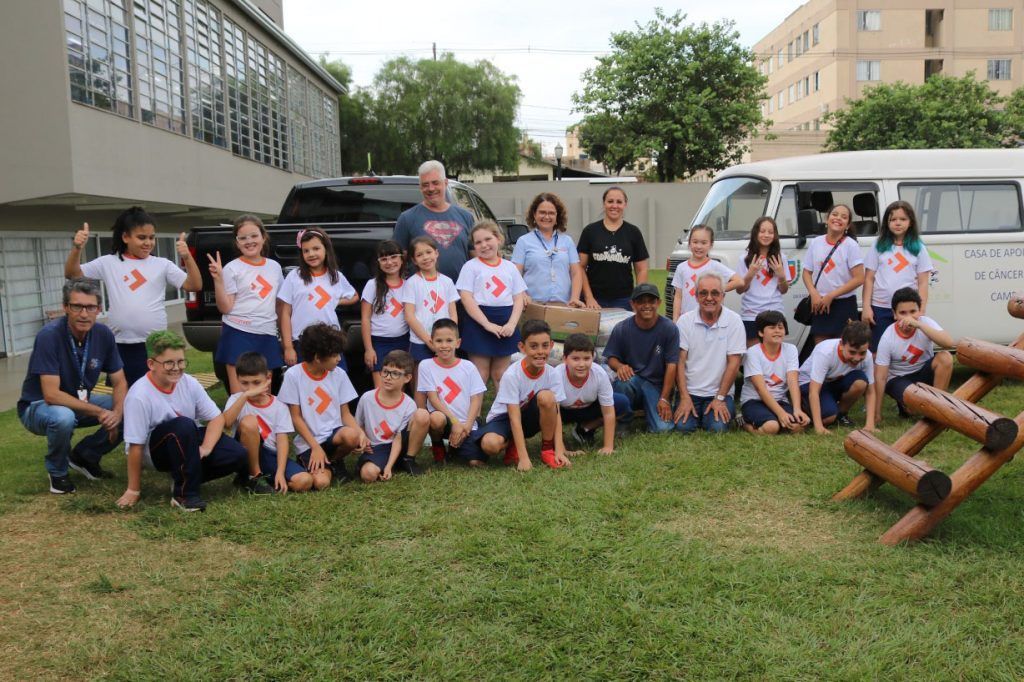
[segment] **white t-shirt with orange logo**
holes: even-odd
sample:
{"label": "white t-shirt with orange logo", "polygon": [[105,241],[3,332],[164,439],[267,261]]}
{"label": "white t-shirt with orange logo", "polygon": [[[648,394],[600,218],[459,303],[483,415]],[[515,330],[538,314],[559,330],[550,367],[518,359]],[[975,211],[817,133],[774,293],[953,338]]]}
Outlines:
{"label": "white t-shirt with orange logo", "polygon": [[[472,397],[484,393],[486,388],[475,366],[467,360],[457,359],[453,366],[445,367],[435,358],[429,358],[420,362],[418,372],[417,391],[423,393],[435,391],[441,400],[446,402],[450,411],[462,423],[467,419]],[[436,411],[428,400],[427,408],[430,413]],[[477,428],[474,422],[473,429]]]}
{"label": "white t-shirt with orange logo", "polygon": [[[908,336],[902,334],[894,322],[882,333],[874,360],[875,364],[889,367],[889,377],[899,377],[912,374],[928,364],[934,356],[934,344],[922,330],[916,329]],[[942,330],[938,323],[926,316],[921,316],[918,321],[933,329]]]}
{"label": "white t-shirt with orange logo", "polygon": [[687,260],[678,264],[670,284],[683,292],[682,303],[682,309],[680,315],[697,309],[696,286],[698,278],[706,274],[718,274],[722,279],[723,291],[729,280],[735,273],[734,271],[718,261],[710,259],[703,264],[695,268]]}
{"label": "white t-shirt with orange logo", "polygon": [[[846,284],[851,278],[851,269],[864,262],[860,248],[856,241],[848,237],[841,238],[841,242],[829,258],[829,254],[836,244],[828,242],[828,235],[820,235],[812,240],[805,254],[802,266],[804,270],[811,273],[812,282],[817,279],[816,289],[823,296]],[[854,290],[841,298],[847,298],[857,295]],[[818,270],[823,272],[818,280]]]}
{"label": "white t-shirt with orange logo", "polygon": [[279,264],[274,260],[263,258],[256,264],[250,263],[241,258],[236,258],[223,267],[222,276],[225,293],[235,296],[234,304],[230,312],[222,317],[224,324],[243,331],[255,334],[277,335],[276,294],[283,280],[283,273]]}
{"label": "white t-shirt with orange logo", "polygon": [[80,265],[85,277],[102,280],[105,286],[108,298],[107,326],[111,328],[118,343],[143,343],[150,332],[167,329],[167,317],[165,305],[167,284],[177,289],[182,286],[188,276],[184,271],[168,259],[153,256],[140,260],[124,254],[123,260],[112,253]]}
{"label": "white t-shirt with orange logo", "polygon": [[[237,424],[243,418],[251,415],[256,417],[263,445],[272,452],[277,452],[277,435],[282,434],[294,433],[294,426],[287,406],[280,400],[270,395],[270,403],[259,407],[247,399],[238,415],[234,435],[238,433]],[[227,400],[225,406],[225,412],[236,402],[240,399],[244,400],[242,392],[230,396]]]}
{"label": "white t-shirt with orange logo", "polygon": [[123,423],[124,442],[128,445],[144,445],[144,460],[148,467],[152,467],[148,444],[151,433],[159,425],[177,417],[186,417],[197,422],[201,421],[208,422],[222,413],[196,379],[188,374],[183,374],[178,382],[168,391],[157,387],[149,373],[134,383],[124,399]]}
{"label": "white t-shirt with orange logo", "polygon": [[400,432],[407,428],[412,416],[416,411],[416,403],[407,395],[402,392],[400,401],[390,405],[383,404],[379,389],[369,391],[360,397],[355,414],[356,421],[365,432],[371,446],[392,443]]}
{"label": "white t-shirt with orange logo", "polygon": [[[779,289],[779,279],[771,269],[761,268],[759,272],[753,276],[750,286],[741,296],[741,318],[745,321],[754,321],[759,313],[767,311],[773,311],[784,312],[783,296]],[[744,255],[737,264],[737,274],[741,277],[745,277],[748,271]],[[784,253],[780,253],[780,259],[789,279],[789,265]]]}
{"label": "white t-shirt with orange logo", "polygon": [[873,246],[868,248],[865,260],[865,269],[875,271],[874,283],[871,304],[875,306],[890,309],[893,294],[900,288],[908,287],[918,290],[918,274],[935,270],[926,247],[922,243],[919,252],[916,256],[902,246],[893,245],[885,253],[879,253]]}
{"label": "white t-shirt with orange logo", "polygon": [[534,377],[527,374],[524,368],[526,359],[509,366],[500,380],[498,390],[486,419],[489,422],[499,416],[506,415],[508,404],[517,404],[522,408],[542,390],[550,390],[560,404],[565,398],[562,382],[558,376],[559,369],[545,365],[539,376]]}
{"label": "white t-shirt with orange logo", "polygon": [[[296,405],[300,407],[302,417],[319,444],[330,437],[337,428],[343,425],[341,418],[341,406],[355,399],[358,395],[344,370],[338,367],[318,378],[311,375],[304,361],[289,368],[284,375],[278,397],[285,405]],[[312,448],[300,435],[296,435],[294,443],[296,452],[301,453]]]}
{"label": "white t-shirt with orange logo", "polygon": [[408,333],[408,326],[404,314],[404,306],[402,299],[405,283],[395,286],[388,285],[389,289],[385,296],[383,313],[378,313],[372,310],[377,290],[375,279],[370,279],[366,284],[362,293],[362,299],[371,305],[371,336],[394,338]]}
{"label": "white t-shirt with orange logo", "polygon": [[316,323],[324,323],[340,329],[336,308],[340,299],[349,298],[357,293],[342,273],[338,272],[338,279],[333,285],[327,273],[311,277],[310,284],[304,283],[298,268],[288,273],[276,297],[291,306],[292,338],[297,340],[303,330]]}
{"label": "white t-shirt with orange logo", "polygon": [[499,307],[512,306],[516,295],[526,291],[527,287],[522,275],[511,261],[502,259],[496,264],[491,265],[478,258],[465,262],[455,286],[458,291],[470,291],[478,305],[490,307]]}
{"label": "white t-shirt with orange logo", "polygon": [[754,400],[761,400],[760,395],[750,379],[753,376],[761,376],[765,383],[769,393],[777,402],[789,402],[787,376],[790,371],[799,371],[799,354],[795,344],[783,343],[777,354],[771,357],[767,355],[763,344],[759,343],[747,349],[743,367],[744,379],[740,397],[741,404]]}
{"label": "white t-shirt with orange logo", "polygon": [[[449,304],[458,301],[459,296],[454,284],[450,278],[445,275],[439,273],[432,279],[428,279],[418,272],[407,279],[402,289],[401,299],[403,304],[409,303],[415,305],[415,317],[429,335],[434,323],[440,319],[449,319]],[[413,333],[410,342],[425,345],[423,340]]]}
{"label": "white t-shirt with orange logo", "polygon": [[560,402],[561,408],[578,409],[586,407],[598,401],[599,405],[605,407],[614,405],[613,392],[611,381],[606,371],[599,364],[593,364],[585,380],[578,385],[570,375],[568,365],[564,364],[554,370],[561,380],[564,397]]}

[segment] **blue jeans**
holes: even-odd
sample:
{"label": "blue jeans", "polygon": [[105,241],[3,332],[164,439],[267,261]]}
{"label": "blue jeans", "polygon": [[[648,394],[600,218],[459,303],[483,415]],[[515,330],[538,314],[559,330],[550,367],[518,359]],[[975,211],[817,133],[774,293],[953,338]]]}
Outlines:
{"label": "blue jeans", "polygon": [[614,309],[619,308],[628,311],[632,311],[631,300],[629,296],[625,297],[615,298],[595,297],[602,308],[607,308]]}
{"label": "blue jeans", "polygon": [[661,385],[657,385],[641,376],[635,374],[627,381],[613,380],[613,392],[625,395],[631,409],[643,409],[644,411],[649,431],[656,433],[671,431],[675,426],[673,422],[661,419],[657,411],[658,403],[661,397]]}
{"label": "blue jeans", "polygon": [[[563,424],[582,424],[603,418],[601,405],[596,401],[582,408],[560,408]],[[613,406],[616,418],[620,420],[628,416],[631,407],[628,399],[623,393],[613,392]]]}
{"label": "blue jeans", "polygon": [[[694,433],[700,428],[710,433],[724,433],[729,429],[730,421],[721,422],[716,419],[713,411],[708,411],[705,415],[705,411],[714,399],[713,395],[708,397],[690,396],[698,417],[694,417],[691,413],[676,424],[676,428],[684,433]],[[734,398],[730,394],[725,401],[731,419],[735,415]]]}
{"label": "blue jeans", "polygon": [[199,447],[205,437],[206,427],[199,427],[191,418],[177,417],[157,425],[150,434],[149,443],[151,459],[156,470],[169,473],[174,481],[173,497],[198,497],[201,483],[229,475],[248,473],[248,458],[246,450],[237,440],[222,434],[211,452],[205,457],[200,456]]}
{"label": "blue jeans", "polygon": [[[47,453],[45,457],[45,465],[49,474],[55,477],[67,476],[72,436],[75,428],[95,426],[99,423],[95,417],[80,415],[68,407],[51,405],[42,400],[37,400],[29,404],[20,418],[24,427],[33,434],[47,436]],[[75,450],[86,460],[95,463],[121,441],[121,433],[120,428],[114,442],[110,441],[108,433],[103,427],[95,432],[85,437],[75,446]],[[89,403],[108,410],[112,408],[113,401],[110,395],[90,395]]]}

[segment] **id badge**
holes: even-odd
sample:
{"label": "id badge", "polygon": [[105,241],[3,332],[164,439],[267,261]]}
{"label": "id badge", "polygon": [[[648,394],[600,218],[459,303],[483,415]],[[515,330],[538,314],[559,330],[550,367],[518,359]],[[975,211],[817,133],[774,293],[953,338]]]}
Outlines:
{"label": "id badge", "polygon": [[85,388],[79,388],[77,391],[77,396],[79,400],[84,402],[88,402],[89,396],[89,391]]}

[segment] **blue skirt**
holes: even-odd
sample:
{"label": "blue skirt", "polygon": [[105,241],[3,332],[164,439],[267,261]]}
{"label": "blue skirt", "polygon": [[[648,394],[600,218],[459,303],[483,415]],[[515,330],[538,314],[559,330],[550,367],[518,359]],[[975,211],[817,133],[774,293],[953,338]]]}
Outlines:
{"label": "blue skirt", "polygon": [[[129,387],[148,373],[148,355],[145,342],[138,343],[116,343],[118,353],[122,361],[125,378]],[[108,377],[108,385],[110,385]]]}
{"label": "blue skirt", "polygon": [[407,333],[401,336],[395,337],[370,336],[373,349],[376,354],[376,362],[372,371],[376,372],[380,372],[383,365],[384,357],[391,351],[396,350],[409,351],[409,335]]}
{"label": "blue skirt", "polygon": [[[462,320],[462,328],[461,332],[462,340],[461,347],[467,354],[491,357],[505,357],[517,352],[520,339],[520,334],[517,328],[510,337],[500,338],[489,332],[467,314]],[[513,306],[480,306],[480,310],[490,322],[500,325],[506,324],[511,317]]]}
{"label": "blue skirt", "polygon": [[434,357],[434,354],[426,344],[420,343],[410,343],[410,352],[414,360],[417,364],[422,361]]}
{"label": "blue skirt", "polygon": [[850,296],[836,299],[831,303],[829,313],[812,315],[811,333],[816,336],[822,336],[832,338],[839,338],[848,321],[860,319],[857,310],[856,296]]}
{"label": "blue skirt", "polygon": [[258,334],[242,331],[228,325],[222,324],[220,337],[214,357],[214,361],[229,365],[235,365],[239,356],[244,352],[253,351],[261,354],[266,358],[268,369],[274,369],[284,366],[280,343],[276,335]]}

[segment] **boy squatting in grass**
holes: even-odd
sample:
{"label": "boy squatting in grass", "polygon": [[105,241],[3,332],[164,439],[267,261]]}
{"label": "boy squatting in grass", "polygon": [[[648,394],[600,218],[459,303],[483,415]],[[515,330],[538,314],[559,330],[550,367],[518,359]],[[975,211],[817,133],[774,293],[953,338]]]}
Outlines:
{"label": "boy squatting in grass", "polygon": [[875,432],[876,398],[875,392],[869,389],[874,380],[872,355],[868,349],[871,333],[869,326],[860,320],[846,324],[839,339],[828,339],[819,343],[801,366],[799,372],[799,379],[802,399],[809,409],[815,432],[821,435],[830,433],[826,426],[834,422],[845,427],[852,427],[853,423],[846,414],[866,391],[866,412],[865,429]]}
{"label": "boy squatting in grass", "polygon": [[758,313],[754,321],[760,343],[748,348],[744,361],[744,379],[740,397],[744,428],[747,432],[762,435],[770,435],[782,432],[801,433],[811,420],[801,408],[798,351],[795,345],[783,342],[788,330],[785,317],[781,312],[770,310]]}
{"label": "boy squatting in grass", "polygon": [[[458,324],[454,320],[441,318],[432,324],[431,343],[436,356],[419,362],[417,396],[423,396],[429,412],[429,431],[432,442],[431,448],[435,462],[442,463],[449,457],[470,463],[481,460],[476,454],[476,445],[471,435],[476,428],[486,388],[475,365],[469,361],[457,358],[455,354],[460,345]],[[448,439],[448,449],[444,445],[444,439]]]}
{"label": "boy squatting in grass", "polygon": [[874,389],[876,396],[876,423],[881,423],[881,412],[884,395],[888,394],[896,400],[901,416],[906,413],[903,397],[906,390],[911,384],[919,382],[943,390],[948,388],[952,374],[953,360],[949,351],[934,352],[933,344],[946,348],[954,346],[954,339],[933,319],[922,314],[922,297],[917,290],[907,287],[896,290],[892,298],[892,310],[896,320],[881,334],[874,362]]}
{"label": "boy squatting in grass", "polygon": [[229,396],[224,409],[225,427],[234,430],[234,435],[246,449],[250,460],[257,459],[261,473],[273,484],[273,489],[261,482],[260,477],[250,477],[248,485],[252,492],[306,492],[313,486],[313,476],[296,462],[288,457],[290,446],[288,437],[294,430],[289,408],[271,394],[272,375],[263,356],[250,350],[239,356],[236,365],[236,377],[243,391]]}
{"label": "boy squatting in grass", "polygon": [[501,380],[485,426],[473,435],[481,451],[468,463],[472,466],[482,466],[489,456],[496,456],[504,451],[504,464],[517,464],[518,471],[526,471],[532,468],[526,446],[526,439],[540,432],[542,436],[541,459],[548,467],[557,468],[570,465],[564,448],[558,404],[564,397],[561,381],[557,378],[555,369],[546,365],[552,346],[549,324],[541,320],[528,320],[522,326],[519,350],[524,355],[523,359],[507,368]]}
{"label": "boy squatting in grass", "polygon": [[361,479],[365,483],[390,480],[395,463],[401,458],[412,458],[421,448],[428,429],[429,416],[425,409],[417,408],[414,400],[404,392],[405,386],[411,381],[415,364],[410,353],[402,350],[392,350],[382,359],[380,373],[380,386],[363,394],[358,402],[355,418],[361,430],[366,434],[369,441],[357,461],[357,470]]}
{"label": "boy squatting in grass", "polygon": [[629,414],[629,400],[623,393],[615,393],[606,371],[600,365],[594,366],[595,345],[589,337],[579,333],[569,335],[564,342],[563,353],[563,364],[556,369],[565,396],[560,402],[560,412],[563,425],[574,424],[572,436],[580,445],[593,446],[595,431],[603,426],[603,442],[599,452],[605,454],[613,454],[617,419]]}
{"label": "boy squatting in grass", "polygon": [[[184,372],[187,365],[184,340],[170,331],[154,331],[146,339],[149,372],[132,386],[125,399],[124,420],[124,438],[127,448],[127,488],[117,502],[121,508],[134,506],[141,498],[141,473],[144,460],[157,470],[168,472],[173,480],[171,505],[186,511],[204,511],[206,506],[199,493],[201,483],[234,473],[243,481],[245,476],[259,473],[259,460],[250,460],[241,444],[223,433],[224,417],[196,379]],[[206,420],[206,427],[198,426],[197,419]]]}

